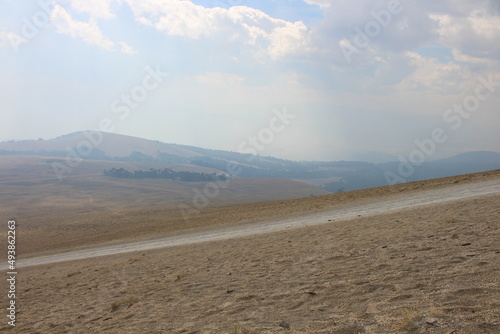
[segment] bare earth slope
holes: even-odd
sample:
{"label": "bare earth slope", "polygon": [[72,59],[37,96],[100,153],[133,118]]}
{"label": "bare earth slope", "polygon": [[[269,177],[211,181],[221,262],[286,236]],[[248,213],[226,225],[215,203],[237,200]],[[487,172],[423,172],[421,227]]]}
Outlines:
{"label": "bare earth slope", "polygon": [[[14,331],[18,333],[447,333],[500,333],[500,293],[498,272],[500,268],[500,196],[497,192],[486,195],[405,209],[395,208],[394,212],[348,217],[324,224],[242,237],[45,265],[20,268],[18,272],[18,324]],[[442,196],[456,196],[455,190],[468,187],[453,187],[465,184],[476,190],[481,185],[499,183],[498,171],[419,183],[368,190],[363,193],[340,195],[343,200],[330,196],[330,205],[325,204],[329,196],[282,202],[253,204],[240,207],[242,215],[238,216],[236,208],[225,208],[239,226],[246,227],[256,217],[248,212],[249,206],[266,218],[273,215],[267,208],[274,208],[274,215],[304,216],[299,209],[321,216],[335,206],[340,211],[350,207],[368,207],[378,201],[403,198],[426,189],[442,189]],[[202,227],[210,230],[228,225],[221,224]],[[210,212],[225,212],[221,206]],[[2,296],[2,304],[6,306],[6,296]]]}
{"label": "bare earth slope", "polygon": [[[138,242],[131,242],[108,246],[104,246],[26,259],[17,262],[17,268],[22,267],[83,259],[116,254],[182,245],[187,245],[201,242],[216,241],[245,236],[285,230],[293,228],[323,224],[329,221],[347,220],[366,215],[374,215],[422,206],[466,199],[485,195],[500,194],[500,180],[489,180],[475,183],[472,187],[466,184],[452,187],[422,191],[411,194],[405,194],[400,197],[393,197],[362,202],[351,205],[318,212],[264,220],[258,223],[231,226],[222,228],[203,229],[193,232],[174,235],[167,237]],[[7,265],[0,265],[0,270],[6,269]]]}

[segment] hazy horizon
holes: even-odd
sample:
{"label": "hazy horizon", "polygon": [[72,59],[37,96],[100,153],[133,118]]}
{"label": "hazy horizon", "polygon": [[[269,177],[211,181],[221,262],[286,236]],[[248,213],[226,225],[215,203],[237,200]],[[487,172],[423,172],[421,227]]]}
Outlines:
{"label": "hazy horizon", "polygon": [[426,143],[433,142],[436,149],[425,158],[431,160],[469,151],[499,151],[500,91],[500,4],[492,0],[471,2],[463,0],[438,2],[401,0],[376,1],[282,0],[272,1],[216,0],[212,1],[146,0],[141,2],[106,0],[73,0],[20,3],[0,0],[0,96],[2,100],[0,140],[49,139],[77,131],[95,129],[147,139],[220,150],[247,152],[253,147],[259,154],[294,160],[340,160],[346,157],[373,153],[407,157]]}
{"label": "hazy horizon", "polygon": [[[336,161],[354,161],[374,163],[381,163],[398,161],[398,156],[373,151],[373,152],[354,152],[351,154],[340,158]],[[79,135],[82,133],[88,132],[92,133],[96,131],[87,129],[66,134],[62,134],[58,136],[50,138],[36,138],[14,139],[2,140],[0,143],[33,142],[39,142],[40,140],[47,141],[62,138],[73,135]],[[500,153],[500,150],[479,150],[477,151],[466,151],[438,157],[434,154],[427,157],[425,161],[435,161],[454,157],[463,154],[478,152],[489,152]],[[129,136],[140,140],[145,139],[154,142],[159,142],[163,144],[191,147],[196,147],[211,150],[219,150],[208,147],[188,145],[180,143],[172,143],[166,142],[156,139],[150,139],[133,136]],[[298,162],[322,162],[335,161],[333,160],[306,160],[288,159],[278,156],[269,156],[275,158]],[[111,134],[122,135],[110,132],[101,132],[105,141],[106,136]],[[92,145],[93,149],[101,149],[100,144]],[[221,151],[230,152],[237,152],[237,150],[225,150],[221,149]],[[87,137],[82,137],[82,141],[88,141]],[[97,136],[93,138],[97,141]]]}

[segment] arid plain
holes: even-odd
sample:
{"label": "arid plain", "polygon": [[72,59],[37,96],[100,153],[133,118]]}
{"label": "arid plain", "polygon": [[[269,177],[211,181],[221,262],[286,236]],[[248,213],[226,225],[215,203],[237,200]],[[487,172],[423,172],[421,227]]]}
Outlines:
{"label": "arid plain", "polygon": [[[18,268],[18,311],[16,328],[1,325],[0,330],[18,333],[447,333],[500,333],[500,260],[500,195],[494,194],[346,220],[252,236],[29,267]],[[48,224],[18,224],[20,254],[25,258],[99,246],[117,244],[203,230],[210,231],[225,226],[254,224],[260,221],[352,206],[361,206],[376,199],[398,197],[431,189],[449,189],[451,194],[457,185],[477,186],[478,182],[500,179],[500,170],[338,194],[287,200],[252,202],[215,202],[186,221],[176,208],[154,203],[136,203],[129,207],[101,202],[102,210],[92,211],[91,203],[75,212],[75,207],[82,204],[61,201],[52,221],[48,212],[42,215]],[[26,216],[36,217],[36,206],[27,207]],[[6,295],[1,302],[6,305]]]}

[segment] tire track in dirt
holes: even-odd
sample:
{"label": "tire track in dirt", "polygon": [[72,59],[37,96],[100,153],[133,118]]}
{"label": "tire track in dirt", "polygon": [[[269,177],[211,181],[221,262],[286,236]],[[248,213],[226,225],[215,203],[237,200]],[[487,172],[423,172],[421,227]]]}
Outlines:
{"label": "tire track in dirt", "polygon": [[[19,259],[16,263],[16,268],[49,264],[138,251],[142,251],[160,248],[221,240],[279,231],[294,228],[329,223],[336,221],[352,219],[361,216],[374,215],[392,212],[423,206],[461,200],[474,197],[496,194],[500,194],[500,180],[491,180],[469,184],[457,185],[436,189],[407,194],[394,195],[388,198],[367,200],[363,202],[354,204],[349,207],[306,214],[298,216],[264,220],[260,222],[247,225],[219,228],[214,229],[208,232],[192,232],[188,234],[168,237],[155,240],[128,243],[110,246],[103,246],[82,250],[25,259]],[[1,263],[0,270],[7,270],[7,263]]]}

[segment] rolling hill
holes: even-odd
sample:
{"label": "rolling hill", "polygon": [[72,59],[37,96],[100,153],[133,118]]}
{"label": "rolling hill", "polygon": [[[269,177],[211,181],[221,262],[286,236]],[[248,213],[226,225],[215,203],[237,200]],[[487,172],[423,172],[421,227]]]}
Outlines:
{"label": "rolling hill", "polygon": [[373,163],[357,161],[293,161],[269,157],[218,150],[213,150],[185,145],[171,144],[122,135],[89,131],[80,131],[48,140],[33,140],[4,142],[0,143],[0,155],[33,155],[65,158],[53,161],[52,167],[61,178],[71,174],[74,169],[71,165],[79,165],[79,160],[88,161],[101,161],[114,162],[114,164],[105,164],[111,168],[119,166],[123,162],[150,164],[148,168],[155,168],[162,164],[182,165],[184,170],[198,170],[230,174],[242,178],[262,178],[283,179],[304,182],[331,192],[338,192],[362,189],[396,183],[422,180],[492,170],[500,168],[500,153],[489,151],[468,152],[444,159],[438,160],[427,159],[421,164],[412,164],[401,157],[400,161]]}

